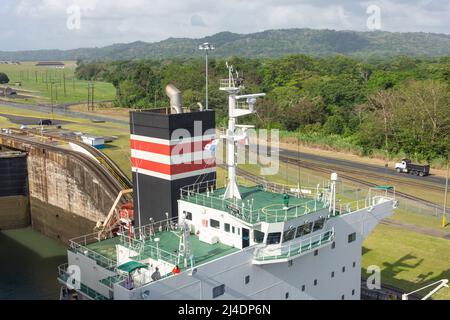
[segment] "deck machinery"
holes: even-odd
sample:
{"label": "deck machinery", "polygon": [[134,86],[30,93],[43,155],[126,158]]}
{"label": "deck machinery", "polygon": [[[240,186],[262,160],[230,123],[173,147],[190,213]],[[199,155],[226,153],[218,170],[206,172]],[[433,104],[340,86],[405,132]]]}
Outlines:
{"label": "deck machinery", "polygon": [[[215,157],[210,146],[216,142],[212,111],[182,113],[180,96],[171,97],[171,112],[155,113],[131,113],[132,150],[135,205],[134,215],[135,225],[132,232],[121,231],[106,239],[99,239],[96,234],[72,240],[68,251],[68,264],[60,266],[58,278],[66,291],[75,290],[79,296],[88,299],[142,299],[146,300],[167,299],[360,299],[362,242],[381,220],[391,215],[396,205],[394,197],[386,190],[372,190],[363,198],[345,205],[337,202],[336,188],[337,174],[333,174],[325,187],[299,188],[274,184],[238,185],[236,175],[235,146],[244,131],[237,123],[237,118],[255,113],[255,101],[264,94],[239,95],[242,89],[242,80],[235,76],[231,65],[228,77],[220,82],[220,89],[229,94],[229,127],[221,138],[227,148],[226,164],[228,171],[227,182],[222,188],[215,179],[215,164],[207,160]],[[194,131],[195,122],[203,122],[202,130]],[[168,88],[169,93],[177,92],[172,88]]]}

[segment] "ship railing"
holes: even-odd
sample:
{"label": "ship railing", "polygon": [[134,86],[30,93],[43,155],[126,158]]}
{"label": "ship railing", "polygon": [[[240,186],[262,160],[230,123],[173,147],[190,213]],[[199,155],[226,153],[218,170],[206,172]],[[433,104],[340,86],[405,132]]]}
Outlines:
{"label": "ship railing", "polygon": [[[286,221],[290,219],[297,218],[306,214],[317,211],[321,209],[326,208],[326,204],[322,202],[315,200],[311,200],[305,203],[284,208],[273,209],[267,208],[260,209],[259,216],[257,217],[257,221],[276,222],[281,222]],[[264,213],[263,217],[261,217],[260,213]],[[274,219],[275,217],[275,221],[271,221]]]}
{"label": "ship railing", "polygon": [[87,235],[69,240],[69,250],[75,253],[79,253],[84,255],[93,260],[100,266],[108,269],[115,268],[117,265],[116,261],[107,257],[91,249],[86,246],[93,243],[103,241],[98,239],[98,233],[94,233]]}
{"label": "ship railing", "polygon": [[251,224],[263,222],[272,223],[283,222],[303,216],[308,213],[315,212],[321,209],[326,208],[326,204],[317,200],[312,200],[302,204],[288,207],[288,209],[281,208],[273,209],[268,208],[256,209],[251,209],[251,204],[246,204],[242,201],[225,199],[200,193],[195,193],[188,196],[182,196],[182,199],[193,203],[228,212],[231,215],[239,219]]}
{"label": "ship railing", "polygon": [[344,203],[340,202],[339,202],[337,206],[337,210],[341,215],[344,214],[353,212],[366,208],[370,206],[370,199],[366,198],[365,199],[361,199],[354,201]]}
{"label": "ship railing", "polygon": [[[326,207],[325,203],[315,199],[302,204],[291,206],[284,210],[280,203],[280,207],[276,209],[265,208],[253,209],[251,203],[246,203],[236,199],[225,199],[221,197],[214,196],[214,192],[206,188],[206,183],[203,185],[197,187],[193,186],[188,186],[181,189],[181,199],[204,206],[227,212],[231,215],[239,219],[251,224],[263,222],[273,223],[278,222],[284,222],[290,219],[297,218],[309,213],[319,210]],[[198,192],[198,190],[203,190],[209,190],[205,192]]]}
{"label": "ship railing", "polygon": [[[133,256],[132,259],[141,260],[151,258],[157,261],[162,261],[173,266],[178,265],[179,261],[178,255],[174,254],[163,249],[155,241],[159,234],[166,232],[176,232],[181,231],[178,222],[178,217],[172,218],[152,223],[135,229],[134,233],[131,235],[126,232],[119,232],[120,242],[121,245],[130,249],[136,253],[136,256]],[[188,263],[193,265],[193,260]]]}
{"label": "ship railing", "polygon": [[221,89],[223,90],[236,88],[237,86],[235,81],[231,79],[220,79],[219,82],[219,89]]}
{"label": "ship railing", "polygon": [[66,263],[59,266],[58,267],[58,277],[62,283],[63,282],[67,287],[73,288],[82,293],[89,298],[93,300],[108,300],[108,298],[87,286],[80,281],[79,283],[68,283],[68,282],[73,274],[70,274],[68,271],[69,267],[68,263]]}
{"label": "ship railing", "polygon": [[376,188],[369,188],[368,195],[364,198],[353,201],[346,202],[342,200],[338,200],[337,208],[336,208],[340,215],[345,214],[357,211],[363,209],[368,208],[382,202],[393,200],[395,200],[395,190],[394,188],[387,190],[380,190]]}
{"label": "ship railing", "polygon": [[[156,233],[166,231],[174,231],[179,229],[178,222],[178,217],[172,217],[174,218],[169,218],[159,221],[150,223],[142,226],[138,228],[134,228],[134,239],[146,240],[151,239]],[[126,236],[127,237],[126,233],[122,233]]]}
{"label": "ship railing", "polygon": [[333,227],[331,229],[309,237],[305,239],[295,240],[290,241],[286,244],[279,246],[269,246],[271,247],[263,246],[256,249],[254,253],[254,259],[258,261],[263,261],[285,259],[294,258],[301,255],[305,254],[313,250],[329,244],[334,241],[335,235],[335,231]]}
{"label": "ship railing", "polygon": [[279,193],[280,194],[285,193],[291,196],[296,197],[308,198],[319,199],[327,192],[329,192],[329,189],[316,187],[316,188],[309,187],[305,187],[300,185],[285,185],[272,182],[267,182],[265,181],[261,183],[265,190],[275,193]]}

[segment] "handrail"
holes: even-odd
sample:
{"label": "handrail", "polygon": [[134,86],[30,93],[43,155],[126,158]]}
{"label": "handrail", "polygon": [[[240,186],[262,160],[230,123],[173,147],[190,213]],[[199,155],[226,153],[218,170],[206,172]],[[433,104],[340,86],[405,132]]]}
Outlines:
{"label": "handrail", "polygon": [[334,227],[329,230],[323,232],[309,237],[305,239],[295,240],[291,241],[287,244],[275,247],[261,247],[255,250],[254,255],[254,259],[261,261],[271,260],[284,259],[300,255],[308,252],[316,248],[329,243],[333,241],[335,236],[335,232]]}
{"label": "handrail", "polygon": [[[283,222],[288,220],[288,218],[296,218],[305,215],[313,210],[316,211],[320,208],[318,199],[311,200],[305,203],[289,207],[287,210],[282,208],[276,209],[263,208],[253,209],[240,200],[232,200],[214,196],[214,192],[215,180],[211,180],[187,186],[180,189],[180,198],[184,200],[205,206],[209,206],[215,208],[226,211],[233,216],[245,222],[252,224],[262,222]],[[266,189],[262,186],[258,186],[263,190]]]}

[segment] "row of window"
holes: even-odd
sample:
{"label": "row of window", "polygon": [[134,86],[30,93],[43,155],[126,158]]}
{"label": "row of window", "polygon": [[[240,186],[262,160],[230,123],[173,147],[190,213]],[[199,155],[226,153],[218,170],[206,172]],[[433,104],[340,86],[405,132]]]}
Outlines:
{"label": "row of window", "polygon": [[323,228],[326,220],[326,219],[327,218],[321,217],[320,218],[313,222],[306,222],[302,225],[296,228],[292,228],[288,230],[283,233],[283,242],[285,242],[293,240],[294,238],[298,238],[320,230]]}
{"label": "row of window", "polygon": [[[213,298],[217,298],[225,293],[225,285],[223,284],[221,285],[213,288]],[[248,285],[250,282],[250,275],[246,275],[248,276],[245,276],[244,281],[245,285]],[[306,291],[306,285],[302,285],[301,289],[302,293]],[[315,279],[313,283],[315,287],[316,286],[318,285],[318,279]],[[332,271],[331,274],[331,278],[334,278],[336,272]],[[286,292],[285,298],[288,299],[289,297],[289,292]],[[352,296],[354,296],[356,292],[354,288],[352,291]],[[344,265],[342,268],[342,272],[344,273],[346,269]],[[356,266],[356,262],[353,262],[353,268],[357,267]],[[345,295],[342,295],[341,298],[343,300],[345,299]]]}
{"label": "row of window", "polygon": [[[226,232],[235,234],[240,235],[240,228],[238,228],[234,226],[232,226],[228,223],[224,223],[224,231]],[[210,219],[210,227],[217,229],[221,229],[220,223],[221,222],[214,219]]]}

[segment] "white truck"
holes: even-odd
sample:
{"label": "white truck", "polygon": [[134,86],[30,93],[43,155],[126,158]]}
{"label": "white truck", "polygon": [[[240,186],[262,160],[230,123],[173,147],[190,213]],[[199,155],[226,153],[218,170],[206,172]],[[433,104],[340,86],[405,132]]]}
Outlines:
{"label": "white truck", "polygon": [[422,165],[414,164],[408,159],[401,159],[403,160],[399,163],[395,163],[395,168],[398,173],[410,173],[411,175],[415,175],[423,177],[424,176],[429,175],[430,171],[430,166],[428,165]]}

